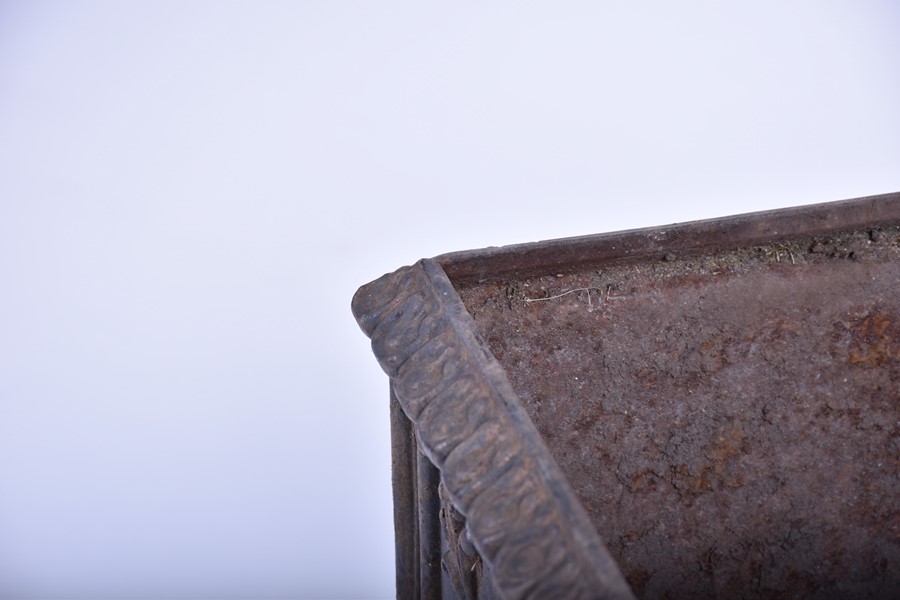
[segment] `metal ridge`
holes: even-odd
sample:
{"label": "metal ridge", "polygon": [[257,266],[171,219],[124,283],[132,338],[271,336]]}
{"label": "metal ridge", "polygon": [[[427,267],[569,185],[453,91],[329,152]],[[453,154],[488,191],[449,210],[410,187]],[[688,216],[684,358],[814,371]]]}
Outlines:
{"label": "metal ridge", "polygon": [[441,265],[435,259],[426,259],[386,275],[360,288],[353,299],[352,310],[362,330],[371,338],[374,355],[391,380],[393,393],[413,425],[422,453],[440,470],[444,492],[465,520],[466,534],[492,573],[494,587],[506,598],[633,598],[633,594],[510,385],[505,373],[476,332],[474,323]]}
{"label": "metal ridge", "polygon": [[448,253],[434,258],[454,283],[500,279],[511,276],[529,276],[544,272],[569,271],[592,264],[623,262],[668,254],[692,254],[711,249],[726,250],[748,245],[762,245],[777,239],[782,241],[855,229],[876,222],[887,225],[900,223],[900,192],[804,206],[763,211],[718,218],[647,228]]}

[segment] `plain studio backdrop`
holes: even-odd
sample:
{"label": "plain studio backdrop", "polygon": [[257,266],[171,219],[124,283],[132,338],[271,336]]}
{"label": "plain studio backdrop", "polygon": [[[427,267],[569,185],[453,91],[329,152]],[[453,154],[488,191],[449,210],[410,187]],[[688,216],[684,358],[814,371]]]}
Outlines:
{"label": "plain studio backdrop", "polygon": [[619,2],[225,2],[204,1],[7,2],[0,3],[0,598],[311,598],[392,597],[394,578],[387,384],[348,308],[356,287],[398,267],[443,252],[632,228],[900,190],[900,7],[892,1]]}

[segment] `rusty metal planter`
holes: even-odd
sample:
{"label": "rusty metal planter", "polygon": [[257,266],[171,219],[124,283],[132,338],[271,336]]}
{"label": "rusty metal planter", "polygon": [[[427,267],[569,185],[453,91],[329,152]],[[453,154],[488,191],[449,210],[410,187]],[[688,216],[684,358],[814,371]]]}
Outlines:
{"label": "rusty metal planter", "polygon": [[390,379],[398,594],[400,598],[799,597],[900,598],[900,193],[649,229],[449,254],[404,267],[359,289],[352,310]]}

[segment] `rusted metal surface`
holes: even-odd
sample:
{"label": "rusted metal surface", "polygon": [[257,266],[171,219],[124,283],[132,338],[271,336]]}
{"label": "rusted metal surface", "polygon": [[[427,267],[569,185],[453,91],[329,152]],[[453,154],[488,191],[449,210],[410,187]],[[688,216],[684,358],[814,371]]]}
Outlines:
{"label": "rusted metal surface", "polygon": [[411,425],[391,392],[390,418],[391,422],[392,457],[392,483],[395,535],[396,587],[398,598],[420,598],[418,546],[418,505],[415,492],[417,475],[415,438]]}
{"label": "rusted metal surface", "polygon": [[394,514],[396,545],[396,585],[398,597],[440,600],[442,583],[441,560],[441,534],[439,512],[441,508],[438,490],[440,475],[432,463],[419,451],[415,432],[391,389],[392,478],[394,502]]}
{"label": "rusted metal surface", "polygon": [[832,233],[869,227],[875,223],[888,223],[897,219],[900,192],[877,196],[816,205],[754,213],[723,218],[642,229],[451,253],[437,257],[449,278],[456,284],[482,280],[511,278],[576,271],[584,266],[621,263],[648,258],[661,258],[668,254],[677,256],[725,250]]}
{"label": "rusted metal surface", "polygon": [[[428,460],[442,471],[436,499],[416,511],[438,511],[440,596],[398,590],[399,597],[605,597],[628,594],[599,539],[603,541],[636,595],[646,598],[746,597],[900,598],[900,195],[892,195],[667,227],[447,255],[403,269],[361,289],[353,307],[391,381],[409,428]],[[398,583],[401,557],[425,556],[400,549],[412,537],[435,548],[434,534],[410,534],[398,510]],[[416,495],[395,482],[395,503]]]}

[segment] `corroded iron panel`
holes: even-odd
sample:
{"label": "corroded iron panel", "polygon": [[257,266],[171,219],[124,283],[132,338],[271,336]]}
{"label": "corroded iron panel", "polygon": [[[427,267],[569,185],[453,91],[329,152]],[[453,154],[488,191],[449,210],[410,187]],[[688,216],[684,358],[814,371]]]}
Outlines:
{"label": "corroded iron panel", "polygon": [[894,598],[900,590],[900,428],[900,228],[885,227],[697,256],[666,259],[461,288],[461,294],[496,358],[505,366],[513,386],[637,594],[647,597],[857,597]]}

